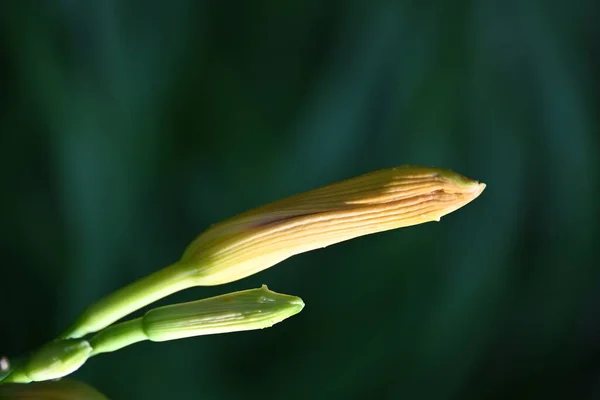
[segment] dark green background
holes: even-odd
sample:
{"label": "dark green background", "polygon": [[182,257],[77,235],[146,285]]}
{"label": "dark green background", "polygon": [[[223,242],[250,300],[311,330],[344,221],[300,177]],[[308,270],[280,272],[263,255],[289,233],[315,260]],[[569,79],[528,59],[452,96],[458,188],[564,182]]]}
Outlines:
{"label": "dark green background", "polygon": [[123,285],[177,260],[187,244],[208,225],[260,204],[372,170],[410,163],[446,167],[489,184],[484,194],[473,203],[435,223],[370,236],[298,256],[248,279],[221,287],[191,289],[160,302],[164,305],[267,284],[274,290],[301,296],[307,305],[302,313],[271,329],[161,343],[145,343],[92,359],[74,375],[114,399],[367,399],[598,398],[600,394],[600,287],[598,205],[599,201],[600,5],[597,1],[302,1],[5,1],[0,2],[0,354],[14,356],[36,347],[64,330],[88,304]]}

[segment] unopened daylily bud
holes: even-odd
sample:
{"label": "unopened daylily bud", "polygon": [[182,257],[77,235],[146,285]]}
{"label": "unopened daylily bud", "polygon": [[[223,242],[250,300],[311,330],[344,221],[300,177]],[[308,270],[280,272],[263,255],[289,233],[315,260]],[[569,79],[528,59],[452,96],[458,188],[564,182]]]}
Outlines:
{"label": "unopened daylily bud", "polygon": [[196,301],[165,306],[148,311],[143,317],[113,325],[101,331],[90,340],[93,351],[92,355],[114,351],[140,341],[147,340],[158,342],[203,335],[215,334],[260,329],[269,327],[300,312],[304,306],[302,299],[298,297],[273,292],[264,285],[260,288],[236,292]]}
{"label": "unopened daylily bud", "polygon": [[162,307],[150,311],[144,316],[143,321],[144,330],[150,340],[158,342],[195,336],[260,329],[269,327],[300,312],[304,306],[303,300],[298,297],[273,292],[264,285],[260,288],[242,291],[223,295],[207,299],[181,304]]}
{"label": "unopened daylily bud", "polygon": [[17,365],[3,381],[4,382],[26,383],[34,381],[43,381],[61,378],[75,371],[88,359],[92,349],[86,340],[69,339],[65,340],[56,340],[45,345],[36,351],[21,365]]}
{"label": "unopened daylily bud", "polygon": [[102,329],[120,318],[165,296],[192,286],[217,285],[238,280],[270,267],[294,255],[330,245],[360,236],[436,220],[474,200],[486,186],[448,170],[415,166],[406,166],[374,172],[274,202],[239,215],[211,227],[194,240],[185,251],[180,261],[115,292],[89,307],[64,337],[77,338]]}
{"label": "unopened daylily bud", "polygon": [[197,278],[197,285],[216,285],[238,280],[274,265],[293,255],[324,247],[360,236],[431,221],[439,221],[441,217],[465,205],[477,197],[485,189],[485,184],[474,181],[451,171],[435,168],[412,166],[405,166],[370,173],[262,206],[215,225],[199,236],[186,250],[181,260]]}

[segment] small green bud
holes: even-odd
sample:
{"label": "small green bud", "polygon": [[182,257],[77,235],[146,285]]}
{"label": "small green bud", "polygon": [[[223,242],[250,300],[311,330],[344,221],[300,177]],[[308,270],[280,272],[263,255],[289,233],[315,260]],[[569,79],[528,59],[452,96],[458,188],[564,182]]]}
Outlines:
{"label": "small green bud", "polygon": [[303,300],[298,297],[273,292],[264,285],[260,288],[242,291],[192,302],[162,307],[149,311],[143,318],[143,324],[144,330],[149,340],[157,342],[178,339],[195,336],[267,328],[301,311],[304,306]]}
{"label": "small green bud", "polygon": [[61,378],[75,371],[85,363],[93,349],[86,340],[76,339],[69,339],[67,340],[59,340],[48,343],[33,354],[26,363],[23,368],[24,374],[33,381],[42,381]]}
{"label": "small green bud", "polygon": [[93,349],[91,356],[103,353],[115,351],[140,341],[149,340],[157,342],[185,338],[195,336],[258,329],[269,327],[301,311],[304,305],[303,300],[297,297],[273,292],[263,285],[261,288],[241,291],[197,301],[166,306],[148,311],[143,317],[109,326],[91,338],[89,342]]}

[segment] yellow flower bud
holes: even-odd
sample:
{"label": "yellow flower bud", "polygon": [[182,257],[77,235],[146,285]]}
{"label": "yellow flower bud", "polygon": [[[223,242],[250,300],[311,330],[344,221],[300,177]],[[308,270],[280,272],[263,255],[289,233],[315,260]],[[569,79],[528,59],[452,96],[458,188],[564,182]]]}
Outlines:
{"label": "yellow flower bud", "polygon": [[241,279],[278,263],[293,255],[324,247],[360,236],[431,221],[439,221],[441,217],[465,205],[477,197],[485,189],[485,184],[474,181],[451,171],[435,168],[412,166],[377,171],[271,203],[239,215],[211,227],[194,240],[187,248],[180,262],[192,271],[199,285],[218,285]]}

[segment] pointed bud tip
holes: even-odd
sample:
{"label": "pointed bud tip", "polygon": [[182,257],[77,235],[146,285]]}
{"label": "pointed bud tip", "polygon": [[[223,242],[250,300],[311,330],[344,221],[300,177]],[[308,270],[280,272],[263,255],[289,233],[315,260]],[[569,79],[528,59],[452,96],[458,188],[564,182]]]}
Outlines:
{"label": "pointed bud tip", "polygon": [[301,308],[302,308],[306,305],[305,304],[301,298],[295,296],[291,296],[294,298],[290,301],[290,304],[298,306]]}
{"label": "pointed bud tip", "polygon": [[265,285],[263,284],[259,290],[265,293],[266,296],[261,296],[259,302],[266,303],[273,303],[273,305],[281,306],[281,307],[289,312],[289,317],[298,313],[304,308],[305,304],[301,298],[296,296],[284,294],[272,291]]}
{"label": "pointed bud tip", "polygon": [[433,193],[439,196],[439,209],[432,211],[432,220],[439,222],[439,218],[451,213],[475,200],[486,188],[486,184],[469,178],[449,170],[436,170],[435,174],[443,179],[445,182],[442,189]]}
{"label": "pointed bud tip", "polygon": [[449,180],[456,186],[455,190],[465,195],[472,200],[476,198],[483,192],[486,187],[486,184],[469,178],[465,176],[450,170],[436,169],[438,175]]}
{"label": "pointed bud tip", "polygon": [[294,296],[290,296],[293,297],[289,302],[292,313],[289,316],[294,315],[300,312],[304,308],[305,304],[301,298]]}
{"label": "pointed bud tip", "polygon": [[480,195],[484,190],[486,188],[486,184],[485,183],[481,183],[477,181],[472,181],[471,183],[465,186],[466,192],[471,194],[473,199],[474,199]]}
{"label": "pointed bud tip", "polygon": [[481,182],[479,184],[478,182],[478,187],[477,191],[478,195],[482,193],[485,189],[486,188],[486,184]]}

